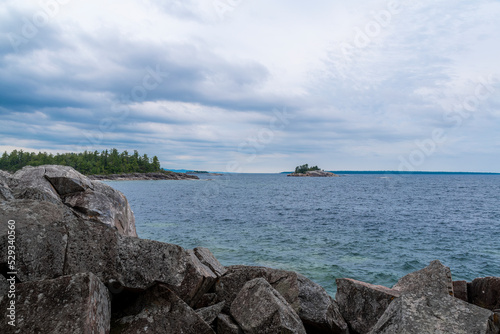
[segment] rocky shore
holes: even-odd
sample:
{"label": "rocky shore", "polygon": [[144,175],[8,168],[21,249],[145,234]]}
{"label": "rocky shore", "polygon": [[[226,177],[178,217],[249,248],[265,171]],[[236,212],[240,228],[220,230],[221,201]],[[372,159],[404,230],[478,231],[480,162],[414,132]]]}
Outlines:
{"label": "rocky shore", "polygon": [[175,180],[196,179],[200,179],[195,175],[184,173],[169,172],[163,173],[153,172],[151,173],[136,173],[120,174],[98,175],[92,175],[88,176],[90,180],[111,181],[116,181],[145,180]]}
{"label": "rocky shore", "polygon": [[[433,333],[468,334],[472,333],[499,334],[500,328],[500,277],[479,278],[469,282],[452,280],[450,269],[436,260],[427,267],[403,277],[391,288],[373,285],[347,278],[338,278],[336,300],[332,299],[322,287],[296,272],[261,267],[241,266],[223,267],[209,250],[204,248],[186,249],[176,245],[137,238],[133,213],[124,195],[99,181],[91,180],[68,167],[60,166],[25,167],[14,174],[0,171],[0,271],[8,280],[0,280],[0,333],[82,334],[93,333],[165,333],[204,334],[293,333],[414,334]],[[15,229],[15,265],[8,256],[10,234]]]}
{"label": "rocky shore", "polygon": [[318,170],[314,170],[316,171],[308,171],[305,173],[292,173],[287,175],[287,176],[296,177],[338,177],[339,175],[329,172]]}

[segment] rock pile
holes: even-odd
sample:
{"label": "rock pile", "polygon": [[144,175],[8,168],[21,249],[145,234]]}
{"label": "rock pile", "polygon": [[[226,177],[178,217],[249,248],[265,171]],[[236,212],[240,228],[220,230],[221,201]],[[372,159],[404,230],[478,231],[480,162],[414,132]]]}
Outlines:
{"label": "rock pile", "polygon": [[[498,334],[500,321],[494,310],[499,308],[500,278],[481,278],[470,283],[452,282],[449,269],[437,261],[432,262],[428,267],[404,277],[391,289],[348,279],[339,279],[336,301],[320,286],[296,272],[249,266],[222,266],[207,248],[188,250],[176,245],[141,239],[136,236],[134,218],[126,199],[122,194],[99,182],[90,180],[68,167],[54,166],[27,167],[13,175],[0,171],[0,271],[5,277],[11,270],[7,265],[7,221],[14,220],[16,228],[16,253],[15,298],[9,297],[10,282],[0,279],[0,333],[208,333],[236,334],[261,333],[478,333]],[[15,300],[15,327],[8,325],[10,313],[5,311]]]}

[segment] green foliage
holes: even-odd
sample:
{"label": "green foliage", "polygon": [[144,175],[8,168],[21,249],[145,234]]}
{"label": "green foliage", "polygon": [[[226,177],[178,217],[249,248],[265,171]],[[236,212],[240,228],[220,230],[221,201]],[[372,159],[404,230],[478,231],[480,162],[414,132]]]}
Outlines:
{"label": "green foliage", "polygon": [[36,166],[48,164],[70,166],[85,175],[106,174],[136,173],[157,172],[162,171],[159,160],[156,156],[149,158],[146,153],[142,156],[135,150],[132,156],[126,150],[120,153],[114,148],[109,151],[105,150],[101,152],[96,151],[92,152],[86,151],[82,153],[66,153],[53,155],[46,152],[31,153],[20,150],[14,150],[9,154],[5,151],[0,159],[0,169],[14,172],[27,165]]}
{"label": "green foliage", "polygon": [[306,173],[308,171],[312,171],[319,170],[321,169],[317,167],[319,166],[315,166],[309,167],[309,165],[307,164],[303,164],[305,165],[297,166],[295,169],[295,173]]}

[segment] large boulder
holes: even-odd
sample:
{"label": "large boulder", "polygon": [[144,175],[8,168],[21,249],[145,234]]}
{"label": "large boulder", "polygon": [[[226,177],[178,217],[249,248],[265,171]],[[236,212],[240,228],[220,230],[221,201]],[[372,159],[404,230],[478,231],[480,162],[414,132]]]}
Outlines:
{"label": "large boulder", "polygon": [[[217,276],[192,253],[176,245],[119,235],[116,230],[106,225],[74,218],[76,220],[63,222],[57,221],[49,225],[40,224],[16,228],[17,235],[16,246],[18,252],[23,255],[17,260],[18,277],[21,282],[49,279],[60,276],[92,271],[106,284],[118,284],[120,289],[135,289],[144,290],[156,282],[164,283],[186,302],[192,305],[213,286]],[[0,267],[7,262],[6,256],[7,236],[3,234],[0,238]]]}
{"label": "large boulder", "polygon": [[438,260],[434,260],[427,267],[402,277],[393,287],[393,289],[406,293],[441,295],[449,295],[453,296],[453,283],[450,268],[445,266]]}
{"label": "large boulder", "polygon": [[278,333],[298,333],[305,334],[306,332],[300,319],[291,305],[263,278],[256,278],[246,283],[235,298],[230,309],[231,314],[239,325],[243,330],[245,334]]}
{"label": "large boulder", "polygon": [[18,284],[16,286],[15,321],[16,327],[7,324],[12,320],[5,311],[10,305],[11,300],[5,295],[0,298],[0,321],[3,333],[41,333],[66,334],[109,333],[110,327],[111,305],[108,289],[102,284],[96,276],[91,273],[83,273],[70,276],[63,276],[56,279]]}
{"label": "large boulder", "polygon": [[165,285],[159,284],[153,286],[132,300],[129,300],[129,305],[122,312],[121,317],[113,320],[112,333],[131,334],[147,333],[164,334],[180,333],[189,334],[215,334],[208,324],[190,307]]}
{"label": "large boulder", "polygon": [[425,333],[448,334],[497,334],[499,330],[499,325],[498,320],[495,320],[492,312],[483,308],[470,304],[448,295],[438,294],[432,296],[421,294],[416,294],[406,293],[392,302],[384,314],[373,328],[370,334],[420,334]]}
{"label": "large boulder", "polygon": [[346,333],[347,329],[347,325],[341,316],[336,303],[322,287],[303,276],[294,272],[263,267],[251,266],[240,266],[227,266],[227,273],[218,280],[215,287],[219,300],[225,301],[226,305],[224,310],[227,314],[228,310],[227,305],[231,305],[236,296],[242,288],[247,282],[256,278],[264,278],[275,290],[279,292],[298,314],[308,330],[317,333]]}
{"label": "large boulder", "polygon": [[[37,167],[25,167],[12,175],[4,172],[0,175],[0,202],[8,201],[9,206],[15,205],[16,200],[32,200],[32,202],[48,202],[55,205],[71,209],[72,214],[90,220],[108,225],[117,229],[120,234],[131,236],[137,236],[135,226],[135,219],[132,211],[124,195],[118,191],[100,182],[91,180],[70,167],[64,166],[45,165]],[[44,214],[36,206],[32,207],[28,206],[22,211],[29,212],[34,216]],[[28,217],[32,222],[36,219]]]}
{"label": "large boulder", "polygon": [[345,278],[336,280],[337,286],[337,290],[336,299],[339,306],[340,312],[343,317],[348,324],[353,333],[368,333],[382,315],[393,301],[401,295],[399,291],[378,285],[374,285],[351,279]]}
{"label": "large boulder", "polygon": [[61,204],[61,198],[50,182],[45,177],[45,166],[33,167],[27,166],[13,174],[9,182],[10,187],[12,190],[13,194],[16,199],[30,199],[40,201],[47,201],[56,204]]}
{"label": "large boulder", "polygon": [[299,309],[298,314],[302,321],[308,333],[325,334],[345,334],[349,333],[347,324],[341,314],[337,302],[330,297],[324,288],[302,275],[297,273],[299,291]]}
{"label": "large boulder", "polygon": [[216,284],[215,289],[219,300],[226,302],[226,307],[223,311],[228,312],[227,305],[231,305],[234,299],[239,292],[248,281],[257,278],[264,278],[275,290],[279,292],[298,314],[308,330],[317,333],[346,333],[347,329],[347,325],[340,314],[337,304],[322,287],[305,277],[292,271],[274,269],[263,267],[241,266],[229,266],[226,274],[219,279]]}
{"label": "large boulder", "polygon": [[475,279],[469,284],[468,284],[469,302],[479,306],[485,308],[492,310],[497,310],[500,314],[500,277],[484,277]]}
{"label": "large boulder", "polygon": [[224,311],[227,313],[233,301],[243,287],[247,282],[256,278],[263,278],[275,288],[295,310],[299,311],[299,288],[298,284],[297,273],[283,270],[279,270],[265,267],[249,266],[237,265],[227,267],[227,273],[219,279],[216,284],[215,289],[219,300],[225,302],[225,306]]}

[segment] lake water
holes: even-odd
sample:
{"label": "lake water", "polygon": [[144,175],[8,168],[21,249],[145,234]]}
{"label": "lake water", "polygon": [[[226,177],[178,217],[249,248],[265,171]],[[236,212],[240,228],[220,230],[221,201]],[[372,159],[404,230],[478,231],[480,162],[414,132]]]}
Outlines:
{"label": "lake water", "polygon": [[347,175],[337,178],[295,178],[280,174],[240,174],[219,176],[201,175],[202,180],[164,181],[117,181],[106,182],[126,195],[135,214],[139,237],[177,244],[189,249],[200,246],[209,248],[223,265],[241,264],[266,266],[300,272],[323,286],[332,295],[336,294],[335,278],[347,277],[390,287],[403,275],[422,268],[435,258],[450,267],[454,279],[470,280],[483,276],[500,276],[500,175]]}

